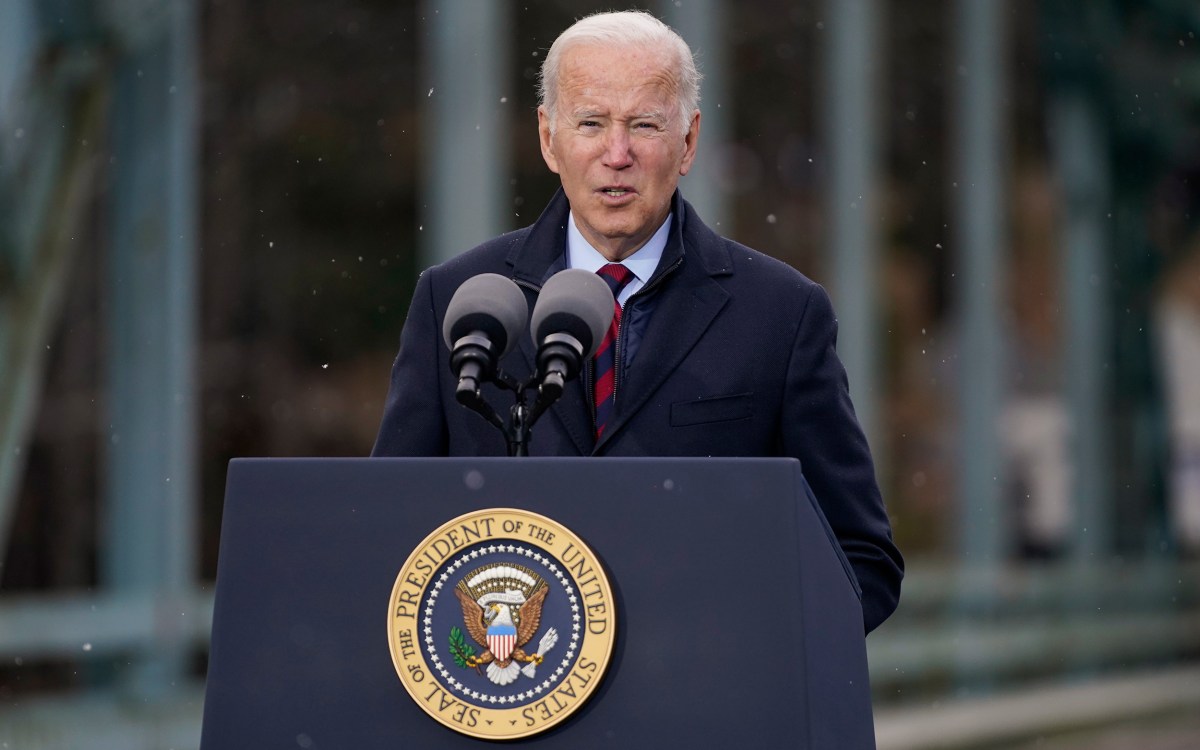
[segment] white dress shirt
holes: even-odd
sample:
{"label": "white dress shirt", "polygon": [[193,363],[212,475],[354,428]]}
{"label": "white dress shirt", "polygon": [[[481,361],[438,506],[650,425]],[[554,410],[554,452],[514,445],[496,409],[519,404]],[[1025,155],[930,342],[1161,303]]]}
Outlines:
{"label": "white dress shirt", "polygon": [[[667,242],[672,222],[673,214],[668,214],[666,220],[649,240],[634,253],[620,262],[632,273],[633,277],[622,290],[617,299],[618,303],[622,305],[650,279],[659,264]],[[580,268],[594,273],[610,262],[585,239],[576,225],[572,211],[569,215],[567,229],[567,267],[572,268]]]}

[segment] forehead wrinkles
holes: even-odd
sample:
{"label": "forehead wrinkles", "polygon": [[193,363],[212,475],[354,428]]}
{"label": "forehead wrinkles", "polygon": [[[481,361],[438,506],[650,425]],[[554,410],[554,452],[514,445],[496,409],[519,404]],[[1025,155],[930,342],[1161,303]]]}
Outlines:
{"label": "forehead wrinkles", "polygon": [[571,49],[564,56],[558,87],[560,98],[564,99],[565,109],[591,109],[582,99],[616,99],[621,108],[643,109],[646,113],[670,108],[676,104],[678,84],[663,53],[650,53],[634,48],[621,48],[589,46]]}

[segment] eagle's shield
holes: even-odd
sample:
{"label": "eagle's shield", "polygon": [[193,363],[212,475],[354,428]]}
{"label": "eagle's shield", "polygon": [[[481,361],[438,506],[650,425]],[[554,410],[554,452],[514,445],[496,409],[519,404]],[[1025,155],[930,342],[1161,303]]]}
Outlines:
{"label": "eagle's shield", "polygon": [[498,663],[508,660],[516,644],[516,627],[506,624],[489,625],[487,632],[487,644]]}

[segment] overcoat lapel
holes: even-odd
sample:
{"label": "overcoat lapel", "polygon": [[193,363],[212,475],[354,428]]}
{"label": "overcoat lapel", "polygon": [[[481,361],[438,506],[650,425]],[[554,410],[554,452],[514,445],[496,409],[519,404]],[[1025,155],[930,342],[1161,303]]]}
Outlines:
{"label": "overcoat lapel", "polygon": [[638,355],[619,391],[613,414],[602,438],[596,445],[593,453],[600,453],[603,448],[643,406],[665,382],[697,343],[729,299],[727,292],[707,275],[691,274],[671,281],[672,285],[682,287],[672,289],[670,294],[664,294],[650,319]]}
{"label": "overcoat lapel", "polygon": [[[677,193],[674,205],[675,215],[681,219],[675,239],[681,263],[663,282],[635,361],[630,365],[627,378],[620,386],[613,413],[602,437],[591,453],[598,454],[663,385],[697,343],[729,300],[729,294],[715,278],[732,273],[730,258],[721,238],[703,224],[692,209]],[[673,254],[669,247],[662,262],[667,263]]]}

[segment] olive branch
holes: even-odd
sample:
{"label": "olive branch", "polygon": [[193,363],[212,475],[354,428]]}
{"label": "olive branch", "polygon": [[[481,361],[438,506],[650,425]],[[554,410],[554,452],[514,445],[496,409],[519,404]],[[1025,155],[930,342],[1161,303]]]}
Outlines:
{"label": "olive branch", "polygon": [[467,660],[475,656],[475,649],[466,640],[461,629],[456,627],[451,627],[449,635],[450,652],[456,665],[463,668],[471,667]]}

